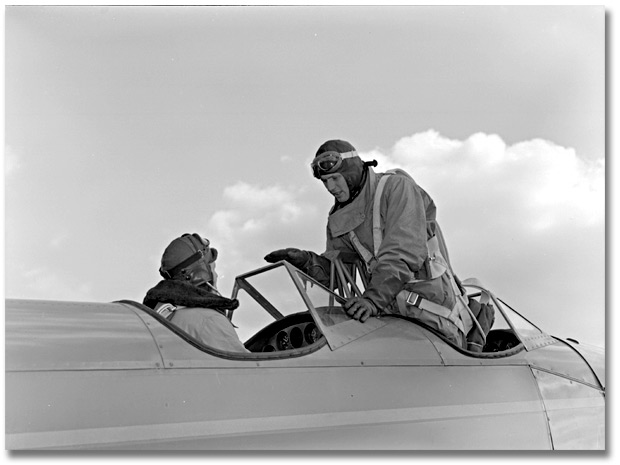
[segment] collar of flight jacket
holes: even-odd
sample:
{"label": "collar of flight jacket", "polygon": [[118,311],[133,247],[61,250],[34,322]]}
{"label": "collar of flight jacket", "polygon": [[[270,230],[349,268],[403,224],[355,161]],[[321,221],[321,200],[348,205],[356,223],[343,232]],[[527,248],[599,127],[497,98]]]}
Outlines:
{"label": "collar of flight jacket", "polygon": [[360,194],[349,204],[336,210],[333,207],[328,217],[328,227],[331,233],[332,237],[339,237],[352,231],[364,222],[366,218],[372,215],[373,200],[379,177],[369,166],[367,178]]}
{"label": "collar of flight jacket", "polygon": [[239,304],[238,299],[229,299],[215,294],[207,289],[197,287],[185,281],[173,280],[163,280],[148,291],[143,301],[144,305],[154,309],[157,303],[169,303],[177,306],[207,308],[215,310],[223,314],[225,310],[233,310],[237,308]]}

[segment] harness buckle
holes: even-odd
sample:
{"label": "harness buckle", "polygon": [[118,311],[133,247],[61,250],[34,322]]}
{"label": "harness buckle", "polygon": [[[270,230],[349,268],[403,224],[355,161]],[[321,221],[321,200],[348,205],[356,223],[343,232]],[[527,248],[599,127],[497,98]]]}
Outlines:
{"label": "harness buckle", "polygon": [[163,317],[168,320],[171,320],[177,308],[175,305],[169,303],[165,303],[158,308],[156,310],[156,314],[157,313]]}
{"label": "harness buckle", "polygon": [[[419,308],[419,305],[422,300],[422,297],[418,294],[415,293],[411,291],[408,296],[405,302],[418,308]],[[411,301],[412,296],[415,297],[413,301]]]}

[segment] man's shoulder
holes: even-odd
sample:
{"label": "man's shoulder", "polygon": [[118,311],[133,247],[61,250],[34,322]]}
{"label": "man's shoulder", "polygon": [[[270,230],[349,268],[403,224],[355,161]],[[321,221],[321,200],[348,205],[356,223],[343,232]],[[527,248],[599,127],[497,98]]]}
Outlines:
{"label": "man's shoulder", "polygon": [[398,168],[393,168],[395,169],[386,170],[385,172],[377,173],[378,175],[382,177],[384,176],[388,176],[388,178],[399,179],[407,179],[411,181],[413,181],[413,177],[406,171],[404,169]]}
{"label": "man's shoulder", "polygon": [[406,186],[413,186],[417,187],[418,185],[410,174],[405,171],[401,169],[396,169],[394,170],[389,170],[385,172],[379,173],[379,182],[383,177],[385,180],[385,188],[388,189],[402,188]]}

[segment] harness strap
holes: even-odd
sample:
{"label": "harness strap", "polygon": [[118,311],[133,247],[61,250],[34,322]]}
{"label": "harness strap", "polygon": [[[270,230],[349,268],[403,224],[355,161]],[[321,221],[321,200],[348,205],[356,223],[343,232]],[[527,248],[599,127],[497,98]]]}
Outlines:
{"label": "harness strap", "polygon": [[378,253],[383,237],[382,233],[380,209],[380,204],[382,193],[384,189],[388,176],[394,173],[390,172],[388,172],[379,180],[375,194],[373,208],[373,236],[374,256],[376,257]]}
{"label": "harness strap", "polygon": [[453,323],[459,330],[459,331],[465,335],[467,334],[466,329],[461,318],[458,317],[462,314],[459,310],[459,304],[458,302],[452,310],[428,300],[413,292],[409,292],[409,294],[405,301],[406,303],[443,318]]}
{"label": "harness strap", "polygon": [[483,335],[482,329],[477,319],[473,314],[464,295],[461,292],[456,283],[456,281],[453,276],[451,270],[447,270],[450,275],[450,280],[456,300],[455,306],[455,310],[457,310],[463,323],[464,331],[463,331],[465,339],[469,332],[474,325],[477,325]]}
{"label": "harness strap", "polygon": [[353,230],[348,233],[349,238],[357,251],[364,261],[367,269],[370,273],[370,268],[371,262],[375,260],[377,255],[383,238],[382,233],[380,210],[380,203],[383,190],[388,176],[394,173],[391,172],[386,172],[379,180],[374,196],[373,209],[373,242],[374,254],[369,251],[361,242]]}
{"label": "harness strap", "polygon": [[354,231],[349,231],[348,236],[352,243],[354,247],[357,251],[364,261],[367,271],[370,272],[370,266],[371,262],[375,260],[375,258],[362,244],[357,236]]}
{"label": "harness strap", "polygon": [[[450,280],[457,300],[457,307],[459,307],[459,311],[466,330],[464,334],[466,338],[471,329],[476,326],[482,337],[484,342],[486,342],[486,335],[477,318],[471,310],[464,294],[462,294],[456,283],[456,280],[451,276]],[[448,271],[452,274],[451,270]]]}
{"label": "harness strap", "polygon": [[450,321],[455,324],[460,331],[465,334],[465,329],[461,320],[455,315],[454,308],[452,311],[449,309],[424,298],[415,292],[407,291],[408,295],[405,302],[418,308],[434,314]]}
{"label": "harness strap", "polygon": [[168,303],[158,303],[155,309],[155,311],[163,317],[170,321],[172,318],[177,308],[175,305]]}

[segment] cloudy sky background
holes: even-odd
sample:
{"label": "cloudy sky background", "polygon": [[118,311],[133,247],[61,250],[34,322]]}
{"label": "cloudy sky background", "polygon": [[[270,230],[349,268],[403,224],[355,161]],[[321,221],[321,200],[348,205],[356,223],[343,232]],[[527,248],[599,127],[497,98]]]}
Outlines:
{"label": "cloudy sky background", "polygon": [[5,10],[5,292],[7,297],[89,301],[138,300],[160,279],[157,271],[162,251],[173,238],[185,232],[200,232],[219,250],[220,290],[229,295],[236,275],[264,265],[263,255],[286,246],[324,251],[326,216],[333,199],[310,174],[309,164],[319,144],[330,138],[348,139],[366,160],[377,159],[379,171],[401,166],[434,197],[455,270],[462,278],[475,277],[548,332],[598,345],[605,345],[605,10],[603,6],[255,7],[9,7]]}

